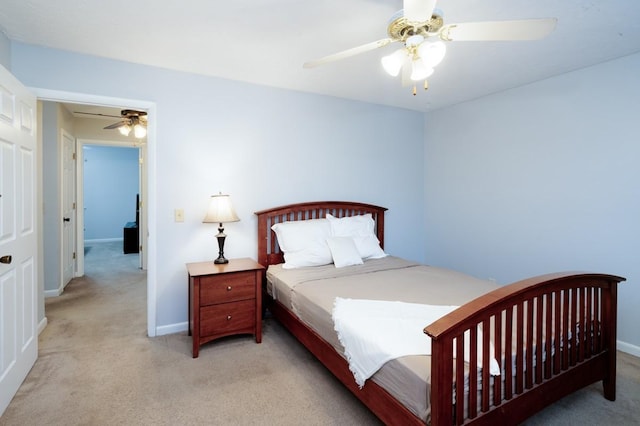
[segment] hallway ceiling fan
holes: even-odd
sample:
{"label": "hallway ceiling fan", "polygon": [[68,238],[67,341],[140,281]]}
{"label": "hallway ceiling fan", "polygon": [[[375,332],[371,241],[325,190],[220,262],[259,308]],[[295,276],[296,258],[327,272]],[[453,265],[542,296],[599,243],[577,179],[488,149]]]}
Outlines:
{"label": "hallway ceiling fan", "polygon": [[118,122],[104,127],[104,129],[117,129],[123,136],[128,136],[133,129],[135,138],[145,138],[147,131],[147,113],[143,111],[126,109],[121,111],[121,120]]}
{"label": "hallway ceiling fan", "polygon": [[104,127],[104,129],[117,129],[124,136],[128,136],[133,131],[136,138],[140,139],[146,137],[147,131],[147,112],[129,109],[125,109],[121,110],[120,116],[106,113],[106,112],[110,112],[108,107],[107,109],[98,107],[97,112],[94,110],[86,111],[78,110],[74,105],[73,109],[73,113],[79,115],[86,115],[98,117],[107,117],[120,118],[120,121]]}
{"label": "hallway ceiling fan", "polygon": [[556,18],[529,19],[521,20],[475,22],[445,24],[442,11],[435,8],[437,0],[403,0],[403,9],[397,12],[390,18],[387,28],[388,37],[304,63],[303,68],[311,68],[380,48],[396,42],[403,43],[403,47],[381,59],[382,65],[386,72],[394,77],[400,74],[403,86],[413,86],[413,94],[416,95],[416,84],[423,80],[425,91],[428,87],[427,78],[434,73],[434,68],[443,60],[446,53],[446,42],[455,41],[510,41],[535,40],[543,38],[554,30],[557,22]]}

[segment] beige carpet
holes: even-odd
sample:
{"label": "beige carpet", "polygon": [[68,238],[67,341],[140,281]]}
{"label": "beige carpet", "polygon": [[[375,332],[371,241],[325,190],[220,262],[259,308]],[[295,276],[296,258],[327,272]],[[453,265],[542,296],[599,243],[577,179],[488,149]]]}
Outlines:
{"label": "beige carpet", "polygon": [[[375,425],[380,423],[278,324],[270,320],[264,322],[263,343],[257,345],[251,336],[236,336],[202,346],[199,359],[191,359],[191,339],[184,333],[151,338],[146,337],[146,300],[145,273],[137,268],[138,255],[123,255],[120,243],[102,243],[91,246],[86,255],[86,277],[72,280],[61,297],[46,299],[46,314],[49,324],[40,336],[39,358],[26,380],[0,420],[0,425],[279,425]],[[619,352],[618,401],[610,402],[602,398],[601,384],[595,384],[555,404],[528,421],[527,425],[569,425],[638,424],[640,417],[640,360]]]}

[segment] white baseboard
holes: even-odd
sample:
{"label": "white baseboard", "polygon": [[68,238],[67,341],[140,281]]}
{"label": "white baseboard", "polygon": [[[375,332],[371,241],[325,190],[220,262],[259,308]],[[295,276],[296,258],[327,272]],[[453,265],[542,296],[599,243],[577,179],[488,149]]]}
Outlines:
{"label": "white baseboard", "polygon": [[183,332],[188,330],[188,322],[181,322],[183,323],[178,323],[162,326],[156,327],[156,336],[158,336],[176,333]]}
{"label": "white baseboard", "polygon": [[37,330],[37,334],[40,335],[40,334],[46,327],[48,323],[47,317],[44,317],[38,324]]}
{"label": "white baseboard", "polygon": [[104,239],[92,239],[84,240],[85,245],[88,243],[93,243],[112,242],[123,241],[123,238],[106,238]]}
{"label": "white baseboard", "polygon": [[[188,322],[183,322],[162,326],[156,327],[156,336],[171,334],[187,331],[188,329]],[[640,347],[629,343],[617,340],[617,350],[624,352],[637,357],[640,357]]]}
{"label": "white baseboard", "polygon": [[621,351],[637,357],[640,357],[640,347],[626,342],[620,341],[618,339],[617,344],[617,349]]}
{"label": "white baseboard", "polygon": [[44,292],[44,296],[45,298],[56,297],[61,295],[63,289],[58,289],[54,290],[45,290]]}

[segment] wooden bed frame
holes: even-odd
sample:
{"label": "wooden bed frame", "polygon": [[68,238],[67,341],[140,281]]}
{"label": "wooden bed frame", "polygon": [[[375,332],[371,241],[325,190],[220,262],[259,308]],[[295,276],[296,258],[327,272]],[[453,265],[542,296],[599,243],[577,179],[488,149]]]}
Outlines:
{"label": "wooden bed frame", "polygon": [[[616,276],[591,273],[556,273],[528,279],[501,287],[468,303],[425,328],[432,341],[431,370],[431,424],[435,426],[457,424],[517,424],[566,395],[595,382],[603,381],[605,399],[615,401],[616,383],[616,348],[617,284],[626,279]],[[279,303],[265,295],[265,303],[272,314],[358,398],[385,423],[391,425],[419,425],[424,423],[381,387],[371,380],[359,389],[345,359],[328,343]],[[323,218],[329,213],[337,217],[372,214],[380,244],[384,249],[384,208],[362,203],[335,201],[323,201],[294,204],[256,212],[258,219],[258,262],[265,266],[284,262],[271,225],[279,222]],[[493,345],[503,373],[497,381],[489,375],[489,340]],[[469,362],[465,363],[463,335],[466,331],[469,344]],[[469,379],[468,392],[454,392],[464,388],[465,372]],[[478,363],[471,361],[479,357],[483,369],[478,377]],[[481,351],[477,351],[479,335],[482,340]],[[491,332],[478,333],[478,326]],[[513,359],[510,367],[503,359]]]}

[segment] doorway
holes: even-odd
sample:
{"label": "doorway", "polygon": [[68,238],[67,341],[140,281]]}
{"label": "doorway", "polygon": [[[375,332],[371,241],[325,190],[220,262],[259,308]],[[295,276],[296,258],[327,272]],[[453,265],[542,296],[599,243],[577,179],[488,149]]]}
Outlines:
{"label": "doorway", "polygon": [[78,276],[82,276],[86,270],[84,266],[84,257],[91,246],[102,243],[118,241],[120,245],[120,250],[130,258],[135,257],[139,269],[147,269],[143,254],[146,250],[144,238],[140,238],[141,222],[140,217],[144,217],[144,211],[139,200],[144,197],[144,188],[141,177],[141,166],[144,162],[144,152],[142,148],[146,142],[127,144],[116,142],[78,139],[77,195],[78,203]]}
{"label": "doorway", "polygon": [[156,336],[156,289],[155,285],[156,269],[156,251],[155,244],[156,216],[154,204],[155,196],[155,149],[156,145],[155,128],[156,107],[154,103],[146,101],[107,97],[77,93],[34,88],[29,88],[39,100],[44,101],[82,104],[115,107],[126,105],[136,109],[147,111],[148,122],[147,131],[147,143],[144,149],[144,156],[147,160],[143,163],[141,174],[146,190],[143,195],[141,202],[146,207],[139,220],[143,223],[142,234],[146,242],[145,260],[147,268],[147,277],[146,281],[147,291],[147,334],[151,337]]}

